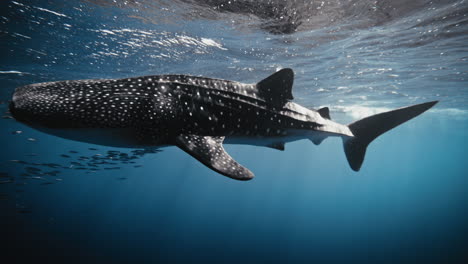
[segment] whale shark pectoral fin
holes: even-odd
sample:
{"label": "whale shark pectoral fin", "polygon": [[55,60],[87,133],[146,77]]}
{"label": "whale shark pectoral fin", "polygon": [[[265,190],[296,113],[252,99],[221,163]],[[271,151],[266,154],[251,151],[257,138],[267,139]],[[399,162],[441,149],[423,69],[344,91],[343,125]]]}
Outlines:
{"label": "whale shark pectoral fin", "polygon": [[195,158],[208,167],[228,177],[238,180],[249,180],[255,176],[251,171],[237,163],[224,149],[222,144],[224,140],[224,137],[201,136],[197,135],[182,135],[177,136],[175,141],[177,146]]}
{"label": "whale shark pectoral fin", "polygon": [[294,75],[292,69],[286,68],[273,74],[259,82],[258,82],[256,86],[259,92],[259,96],[268,102],[275,104],[282,105],[288,101],[293,99],[292,90]]}

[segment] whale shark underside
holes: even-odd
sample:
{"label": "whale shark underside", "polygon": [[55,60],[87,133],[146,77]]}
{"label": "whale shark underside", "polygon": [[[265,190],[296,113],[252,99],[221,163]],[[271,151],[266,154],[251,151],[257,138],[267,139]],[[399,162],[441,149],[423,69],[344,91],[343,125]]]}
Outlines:
{"label": "whale shark underside", "polygon": [[283,150],[285,143],[302,139],[309,139],[317,145],[330,136],[337,136],[343,139],[345,154],[352,169],[357,171],[361,168],[367,147],[371,141],[387,131],[417,116],[432,107],[437,101],[422,103],[371,116],[347,125],[343,125],[332,121],[327,107],[316,110],[308,109],[293,102],[292,90],[294,75],[292,69],[283,69],[255,84],[248,84],[232,81],[185,75],[158,75],[119,79],[107,79],[63,81],[33,84],[16,88],[10,106],[10,111],[15,119],[42,131],[69,139],[110,146],[129,147],[172,145],[177,146],[213,170],[228,177],[239,180],[248,180],[253,178],[254,174],[234,160],[223,148],[223,143],[258,145]]}

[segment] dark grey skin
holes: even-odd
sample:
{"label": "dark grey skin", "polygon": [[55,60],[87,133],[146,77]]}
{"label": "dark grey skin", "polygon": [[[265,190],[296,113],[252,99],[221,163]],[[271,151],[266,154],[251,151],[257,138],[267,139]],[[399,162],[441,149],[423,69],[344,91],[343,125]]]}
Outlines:
{"label": "dark grey skin", "polygon": [[248,180],[254,177],[253,173],[239,164],[223,150],[223,143],[260,145],[284,150],[284,144],[291,141],[307,138],[318,144],[327,136],[339,136],[343,139],[348,160],[354,170],[359,170],[362,163],[367,145],[380,134],[420,114],[433,106],[437,102],[431,102],[403,108],[369,117],[347,126],[339,124],[330,120],[328,108],[323,108],[316,111],[301,106],[292,102],[292,88],[294,75],[292,69],[283,69],[256,84],[247,84],[231,81],[184,75],[165,75],[118,79],[64,81],[34,84],[16,88],[10,107],[11,113],[16,119],[44,132],[70,139],[102,145],[122,147],[140,147],[170,145],[176,145],[212,169],[226,176],[239,180]]}

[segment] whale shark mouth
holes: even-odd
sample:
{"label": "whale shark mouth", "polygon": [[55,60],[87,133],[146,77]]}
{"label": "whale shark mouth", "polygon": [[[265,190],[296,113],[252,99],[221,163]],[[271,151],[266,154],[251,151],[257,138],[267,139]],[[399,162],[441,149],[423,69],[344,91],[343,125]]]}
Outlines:
{"label": "whale shark mouth", "polygon": [[63,118],[63,114],[59,112],[56,112],[52,114],[39,114],[35,112],[28,109],[24,109],[16,105],[14,101],[11,101],[9,105],[9,110],[11,114],[16,120],[21,122],[29,126],[36,128],[44,127],[45,128],[77,128],[82,127],[81,123],[65,118]]}
{"label": "whale shark mouth", "polygon": [[9,106],[9,110],[11,114],[16,120],[27,124],[31,122],[30,117],[31,116],[27,114],[26,111],[20,109],[16,107],[14,101],[10,101]]}

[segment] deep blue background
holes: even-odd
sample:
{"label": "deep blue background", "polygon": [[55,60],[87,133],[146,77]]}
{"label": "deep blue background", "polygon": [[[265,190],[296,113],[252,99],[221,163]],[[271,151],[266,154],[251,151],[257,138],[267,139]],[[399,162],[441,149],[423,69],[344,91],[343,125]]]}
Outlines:
{"label": "deep blue background", "polygon": [[442,101],[430,111],[382,136],[370,145],[362,170],[358,174],[349,169],[339,138],[328,138],[319,147],[306,140],[288,144],[284,152],[260,147],[227,145],[226,149],[237,160],[255,173],[256,178],[248,182],[238,182],[215,173],[175,147],[164,148],[161,152],[136,157],[130,160],[122,158],[104,159],[116,164],[76,165],[80,158],[106,157],[109,150],[132,155],[130,149],[114,149],[61,139],[35,131],[11,119],[1,119],[0,190],[1,256],[15,257],[18,262],[28,259],[38,262],[52,261],[83,263],[286,263],[464,263],[467,259],[468,154],[467,31],[466,4],[462,1],[433,2],[417,1],[410,5],[388,0],[379,6],[361,0],[354,9],[332,1],[318,9],[293,8],[306,2],[292,1],[288,13],[301,12],[302,23],[293,34],[274,34],[265,30],[264,21],[254,14],[219,12],[211,6],[183,2],[148,1],[111,4],[105,1],[18,1],[1,2],[0,108],[4,113],[15,87],[35,82],[90,78],[119,78],[149,74],[186,73],[254,83],[282,67],[292,67],[296,73],[294,89],[295,101],[307,107],[331,106],[332,119],[345,123],[383,110],[431,100]]}

